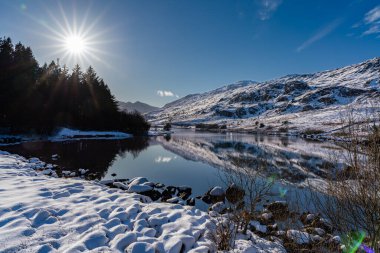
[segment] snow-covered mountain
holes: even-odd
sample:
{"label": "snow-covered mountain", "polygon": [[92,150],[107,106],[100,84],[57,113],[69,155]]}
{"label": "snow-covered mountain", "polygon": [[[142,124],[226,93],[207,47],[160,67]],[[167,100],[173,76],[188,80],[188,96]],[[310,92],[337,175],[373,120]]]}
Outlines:
{"label": "snow-covered mountain", "polygon": [[253,130],[257,129],[278,130],[285,127],[289,130],[297,131],[308,128],[319,129],[330,131],[337,129],[343,113],[353,109],[364,112],[369,108],[379,110],[380,92],[380,58],[374,58],[361,63],[333,70],[324,71],[312,74],[290,75],[264,82],[242,81],[214,90],[205,93],[189,95],[166,105],[159,110],[148,114],[148,119],[154,123],[164,122],[170,119],[174,123],[192,125],[199,123],[211,123],[224,124],[231,129],[240,129]]}
{"label": "snow-covered mountain", "polygon": [[123,102],[119,101],[117,102],[118,104],[119,110],[129,112],[137,111],[141,113],[142,114],[148,113],[159,109],[160,108],[156,107],[137,101],[133,103],[131,102]]}

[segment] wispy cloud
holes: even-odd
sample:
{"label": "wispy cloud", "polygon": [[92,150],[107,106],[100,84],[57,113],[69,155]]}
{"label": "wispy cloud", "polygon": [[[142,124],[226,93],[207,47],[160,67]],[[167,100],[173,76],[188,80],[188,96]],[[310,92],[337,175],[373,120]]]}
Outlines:
{"label": "wispy cloud", "polygon": [[374,22],[380,20],[380,5],[367,12],[364,18],[365,23],[369,24]]}
{"label": "wispy cloud", "polygon": [[366,30],[362,33],[362,37],[363,36],[374,34],[380,34],[380,5],[378,5],[366,13],[363,19],[363,22],[366,28]]}
{"label": "wispy cloud", "polygon": [[373,26],[372,26],[365,31],[363,32],[363,36],[365,35],[376,34],[380,33],[380,25],[375,25]]}
{"label": "wispy cloud", "polygon": [[328,24],[327,26],[323,27],[317,32],[303,43],[296,49],[297,52],[301,52],[302,51],[316,42],[322,39],[332,32],[333,31],[342,23],[342,19],[335,19],[335,20]]}
{"label": "wispy cloud", "polygon": [[161,97],[178,97],[176,98],[180,97],[172,92],[173,91],[158,90],[157,92],[157,96],[158,95]]}
{"label": "wispy cloud", "polygon": [[258,0],[259,7],[258,14],[260,19],[264,21],[269,19],[272,15],[278,8],[281,5],[282,1],[283,0]]}

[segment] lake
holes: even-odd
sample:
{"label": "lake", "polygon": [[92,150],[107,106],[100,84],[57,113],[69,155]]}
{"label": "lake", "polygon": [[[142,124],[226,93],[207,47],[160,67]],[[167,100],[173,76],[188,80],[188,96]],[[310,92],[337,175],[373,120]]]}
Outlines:
{"label": "lake", "polygon": [[[271,194],[278,197],[285,197],[285,192],[289,196],[303,190],[305,186],[305,180],[310,178],[325,179],[342,163],[333,159],[343,151],[339,146],[332,143],[316,141],[310,141],[295,137],[268,136],[237,133],[215,133],[176,129],[170,137],[161,136],[120,140],[75,140],[56,142],[45,141],[27,142],[15,145],[0,146],[0,149],[27,157],[37,157],[46,162],[56,164],[62,168],[75,171],[81,168],[90,170],[96,179],[130,179],[134,177],[145,177],[153,182],[168,185],[181,186],[186,185],[192,188],[194,196],[202,195],[212,187],[218,185],[225,186],[226,171],[232,170],[236,171],[253,170],[257,169],[257,160],[265,160],[265,169],[261,174],[261,180],[274,180],[275,184]],[[205,206],[197,201],[197,206],[205,210]],[[51,157],[57,153],[59,157],[56,161]]]}

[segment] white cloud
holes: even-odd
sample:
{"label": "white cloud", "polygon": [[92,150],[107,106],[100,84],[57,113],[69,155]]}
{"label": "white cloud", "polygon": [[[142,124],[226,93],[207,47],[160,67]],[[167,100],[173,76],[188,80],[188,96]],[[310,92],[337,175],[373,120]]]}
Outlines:
{"label": "white cloud", "polygon": [[363,35],[367,35],[380,33],[380,25],[376,25],[372,26],[367,30],[363,33]]}
{"label": "white cloud", "polygon": [[264,21],[264,20],[268,20],[281,4],[282,2],[282,0],[259,0],[258,5],[259,3],[259,7],[258,14],[260,19]]}
{"label": "white cloud", "polygon": [[375,22],[375,21],[380,20],[380,5],[367,12],[364,18],[365,23],[369,24]]}
{"label": "white cloud", "polygon": [[158,95],[161,97],[178,97],[176,98],[180,97],[172,92],[173,91],[158,90],[157,92],[157,96]]}
{"label": "white cloud", "polygon": [[326,26],[321,29],[307,40],[299,46],[296,50],[297,52],[301,52],[302,51],[314,43],[320,40],[325,37],[338,27],[342,22],[342,20],[341,19],[337,19],[330,23]]}
{"label": "white cloud", "polygon": [[366,32],[365,30],[362,34],[362,36],[373,34],[380,34],[380,5],[377,6],[366,13],[363,20],[365,22],[363,23],[367,25]]}
{"label": "white cloud", "polygon": [[170,157],[165,157],[159,156],[155,158],[155,162],[158,163],[168,163],[174,158]]}

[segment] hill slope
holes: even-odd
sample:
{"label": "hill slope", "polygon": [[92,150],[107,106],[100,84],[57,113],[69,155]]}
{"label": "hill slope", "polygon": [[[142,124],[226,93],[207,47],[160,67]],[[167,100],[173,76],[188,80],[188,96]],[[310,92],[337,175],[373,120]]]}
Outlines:
{"label": "hill slope", "polygon": [[158,110],[159,108],[137,101],[133,103],[131,102],[124,102],[118,101],[117,103],[120,111],[131,112],[136,111],[140,112],[142,114],[147,113]]}
{"label": "hill slope", "polygon": [[375,58],[361,63],[337,69],[310,74],[296,75],[290,75],[264,82],[242,81],[206,93],[189,95],[166,105],[161,109],[148,114],[149,120],[153,122],[163,122],[171,118],[173,123],[191,125],[198,123],[209,123],[226,124],[229,129],[239,129],[254,130],[261,127],[257,122],[263,123],[262,129],[278,130],[286,125],[288,130],[297,132],[309,128],[323,129],[325,131],[332,131],[338,128],[343,114],[353,108],[362,113],[369,109],[379,110],[380,92],[379,84],[380,74],[380,58]]}

